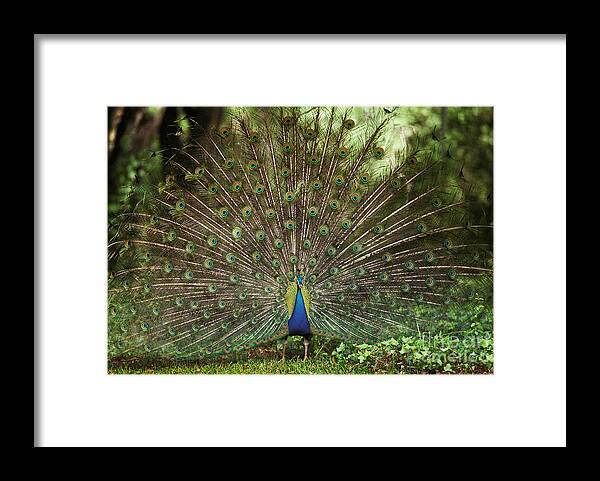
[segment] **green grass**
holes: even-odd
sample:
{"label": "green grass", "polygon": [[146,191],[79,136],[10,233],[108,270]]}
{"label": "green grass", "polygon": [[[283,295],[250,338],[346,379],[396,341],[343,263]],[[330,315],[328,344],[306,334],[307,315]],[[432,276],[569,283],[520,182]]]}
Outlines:
{"label": "green grass", "polygon": [[[420,372],[415,369],[404,369],[391,367],[373,370],[371,366],[357,364],[339,363],[326,359],[308,359],[304,361],[296,359],[277,360],[273,359],[255,359],[247,361],[203,363],[197,362],[175,361],[126,362],[122,361],[110,364],[108,372],[112,374],[230,374],[234,375],[243,374],[288,374],[311,375],[334,374],[423,374],[449,374],[452,372],[444,372],[443,366],[436,372]],[[471,371],[457,372],[467,374],[489,374],[493,371],[482,365],[472,369]]]}
{"label": "green grass", "polygon": [[144,363],[119,363],[109,366],[109,373],[114,374],[246,374],[350,374],[355,372],[342,365],[336,364],[330,361],[322,359],[309,359],[305,361],[294,359],[288,359],[284,361],[272,359],[252,359],[247,361],[206,363],[177,361],[164,363],[159,361]]}

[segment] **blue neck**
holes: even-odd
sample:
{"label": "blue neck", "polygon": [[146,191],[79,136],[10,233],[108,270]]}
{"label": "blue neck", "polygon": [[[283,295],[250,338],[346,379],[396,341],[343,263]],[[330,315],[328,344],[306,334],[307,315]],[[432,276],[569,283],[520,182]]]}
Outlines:
{"label": "blue neck", "polygon": [[300,287],[298,286],[294,309],[288,321],[288,327],[289,335],[307,335],[311,333],[304,301]]}

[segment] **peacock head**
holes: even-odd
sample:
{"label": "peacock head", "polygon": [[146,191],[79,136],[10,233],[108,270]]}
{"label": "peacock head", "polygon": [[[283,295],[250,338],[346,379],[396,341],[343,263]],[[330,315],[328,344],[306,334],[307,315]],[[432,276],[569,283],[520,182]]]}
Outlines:
{"label": "peacock head", "polygon": [[297,275],[297,284],[300,286],[304,285],[303,284],[303,277],[302,273],[301,273]]}

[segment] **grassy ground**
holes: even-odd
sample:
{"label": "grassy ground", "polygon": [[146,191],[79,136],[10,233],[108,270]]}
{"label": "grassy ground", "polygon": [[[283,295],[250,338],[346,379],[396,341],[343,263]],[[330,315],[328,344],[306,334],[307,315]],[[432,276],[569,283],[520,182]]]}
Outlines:
{"label": "grassy ground", "polygon": [[354,370],[349,370],[346,366],[340,365],[324,359],[309,359],[305,361],[297,359],[288,359],[284,361],[272,359],[251,359],[244,361],[237,361],[208,363],[179,361],[171,362],[152,361],[148,362],[123,362],[113,363],[109,368],[109,373],[114,374],[353,374]]}
{"label": "grassy ground", "polygon": [[[286,359],[285,361],[272,359],[250,359],[245,361],[215,362],[211,363],[159,360],[146,361],[134,360],[110,362],[108,372],[112,374],[260,374],[298,374],[302,375],[311,374],[315,375],[330,374],[424,374],[451,374],[451,372],[445,372],[443,366],[436,372],[425,372],[408,368],[404,369],[384,368],[374,370],[368,365],[341,363],[325,359],[308,359],[304,362],[300,359]],[[479,366],[469,371],[456,373],[471,374],[490,374],[494,371],[484,366]]]}
{"label": "grassy ground", "polygon": [[303,362],[303,348],[301,338],[295,339],[291,338],[286,353],[286,358],[283,362],[281,346],[274,342],[271,346],[252,349],[245,352],[211,359],[188,361],[176,361],[158,358],[151,359],[143,358],[117,358],[109,361],[109,373],[114,374],[349,374],[349,368],[344,363],[340,364],[328,354],[339,344],[330,340],[324,341],[315,337],[309,358]]}

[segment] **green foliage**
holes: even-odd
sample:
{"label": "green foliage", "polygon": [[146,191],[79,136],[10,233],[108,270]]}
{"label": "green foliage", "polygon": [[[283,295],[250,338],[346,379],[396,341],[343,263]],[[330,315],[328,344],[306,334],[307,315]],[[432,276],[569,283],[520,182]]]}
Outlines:
{"label": "green foliage", "polygon": [[404,336],[393,338],[374,344],[363,344],[351,346],[342,343],[330,354],[339,364],[347,364],[350,369],[362,368],[373,373],[472,373],[492,372],[493,368],[493,337],[491,313],[485,311],[483,305],[479,307],[470,313],[464,313],[454,310],[446,321],[438,323],[435,331],[430,331],[413,336]]}

